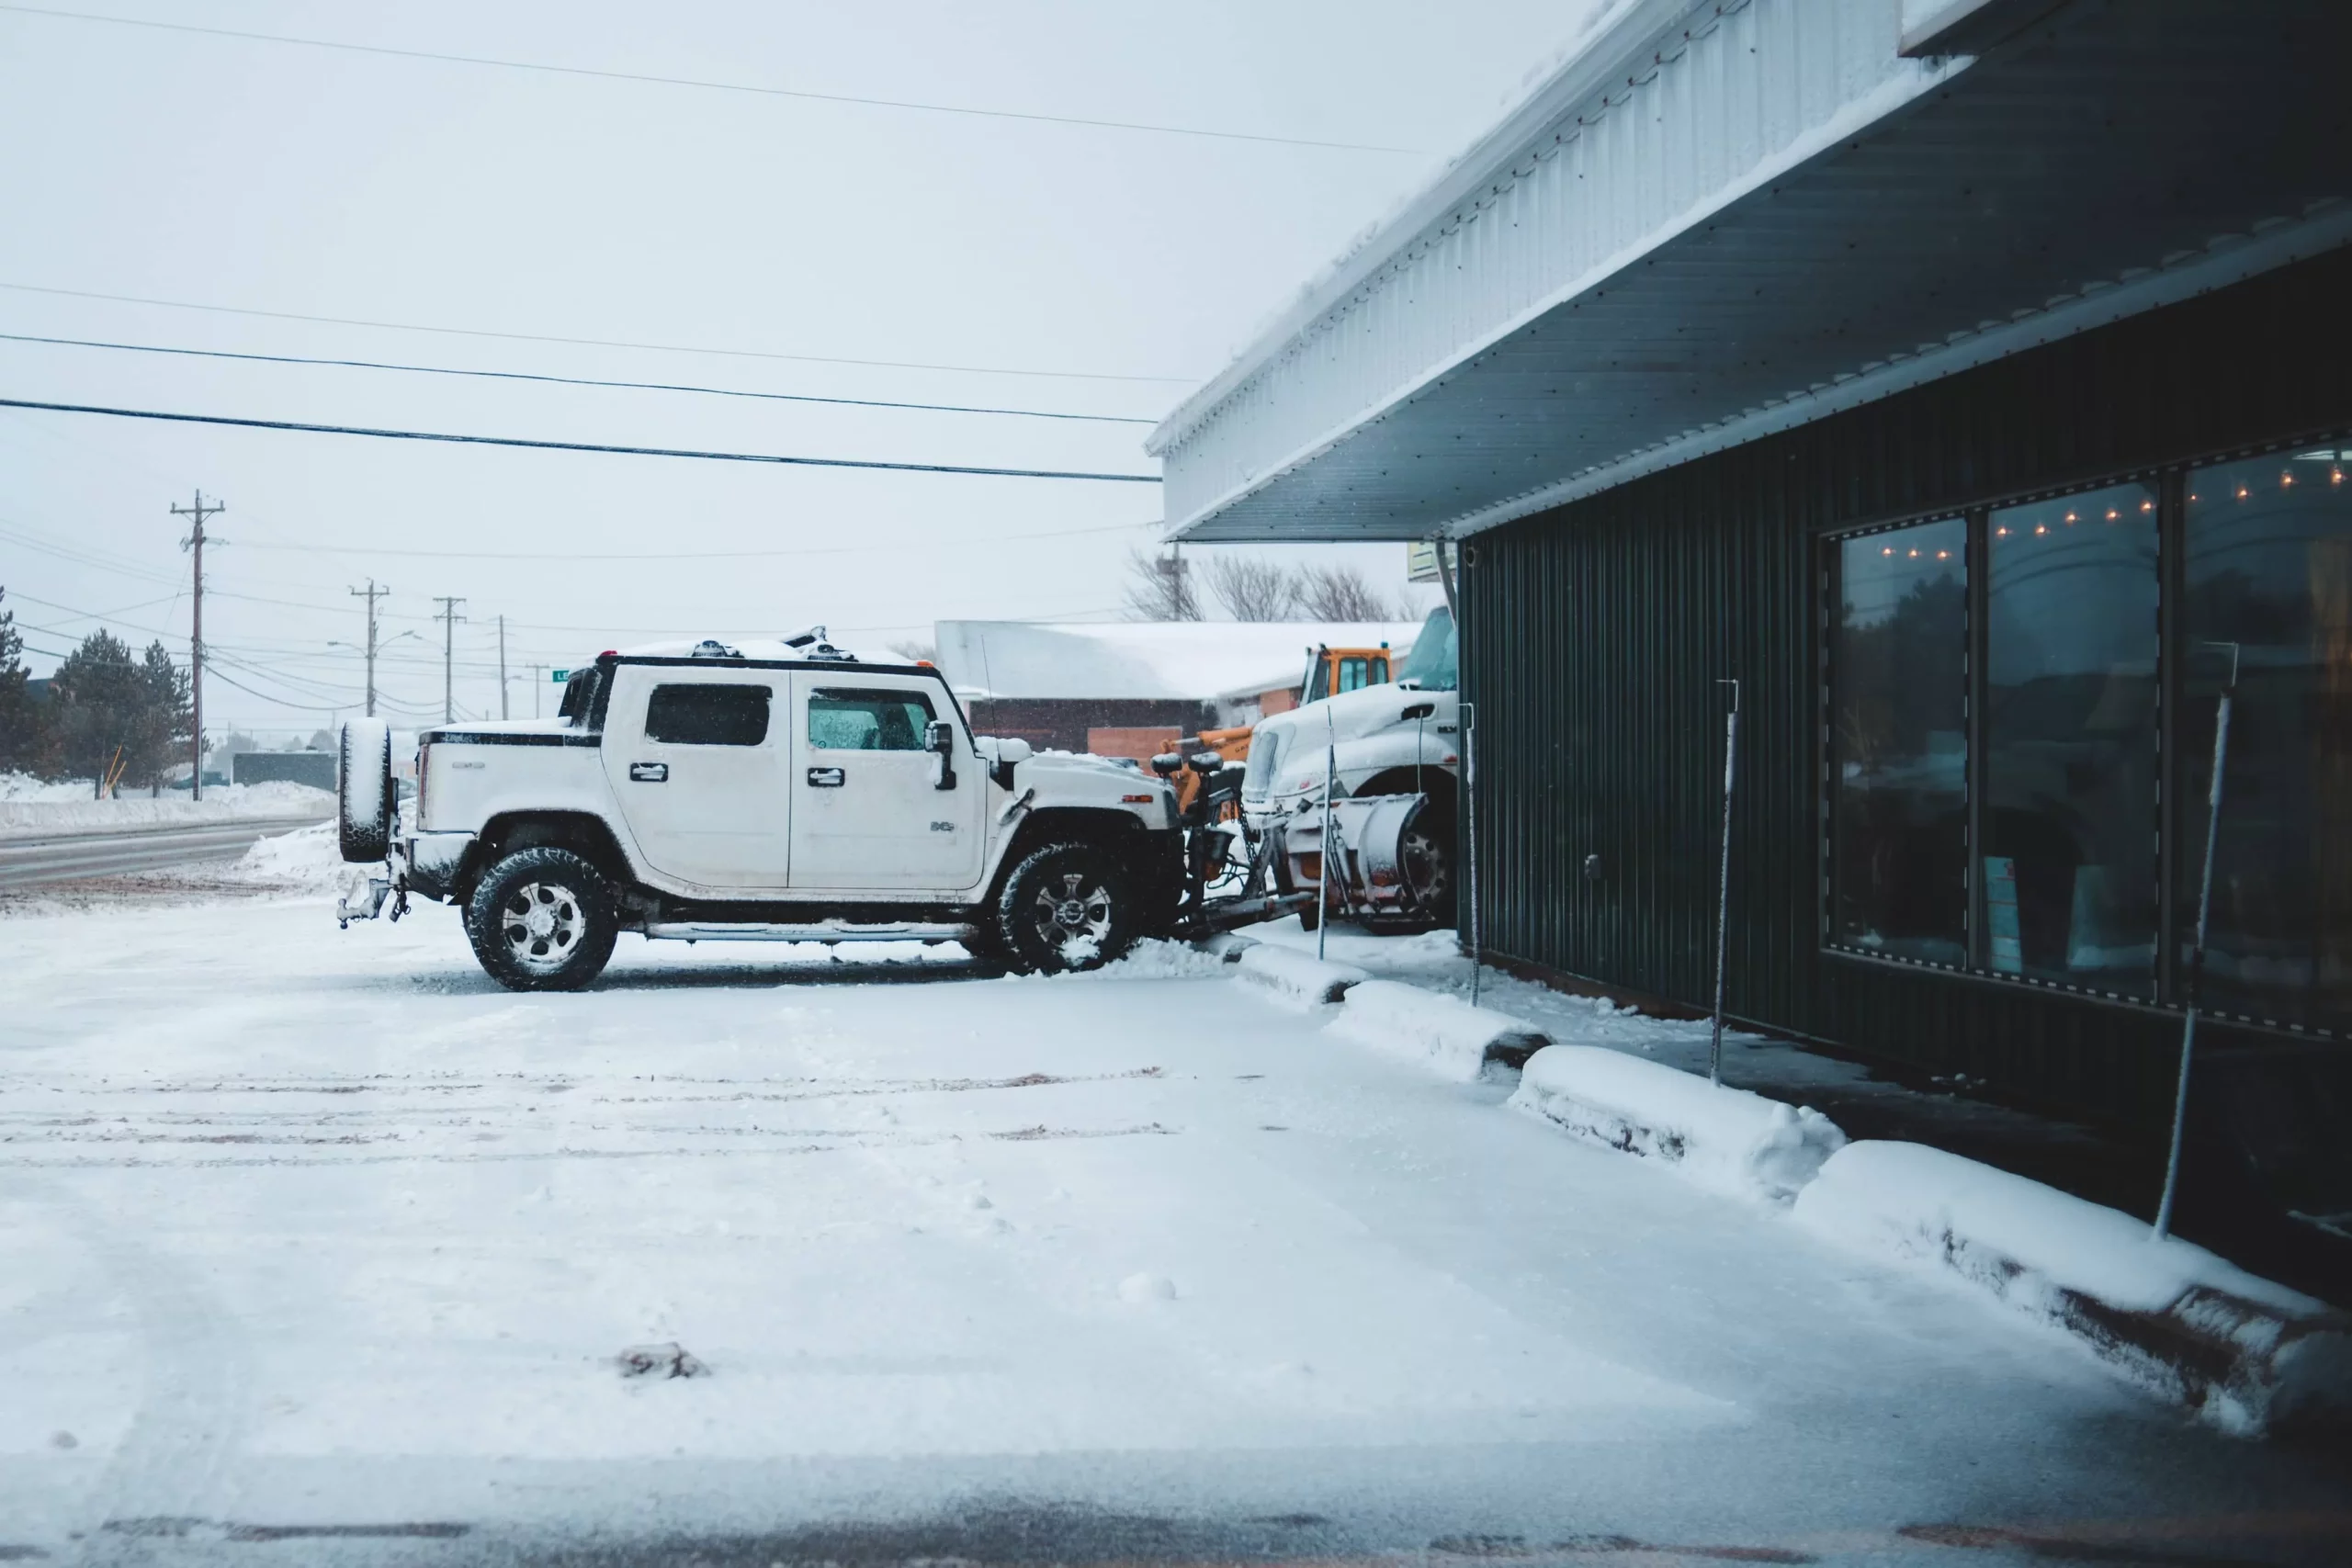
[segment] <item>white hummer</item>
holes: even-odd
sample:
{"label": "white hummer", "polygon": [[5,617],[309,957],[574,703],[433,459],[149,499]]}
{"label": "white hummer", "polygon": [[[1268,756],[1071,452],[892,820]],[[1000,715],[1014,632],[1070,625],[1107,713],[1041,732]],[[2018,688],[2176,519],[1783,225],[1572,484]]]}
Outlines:
{"label": "white hummer", "polygon": [[605,654],[570,677],[558,718],[445,726],[419,736],[414,799],[396,813],[387,727],[356,720],[343,730],[341,845],[346,862],[385,863],[369,894],[338,911],[345,919],[375,916],[390,896],[396,919],[411,893],[458,906],[481,967],[511,989],[577,989],[600,974],[623,930],[674,940],[952,941],[1022,971],[1088,968],[1115,957],[1138,936],[1174,929],[1186,886],[1177,805],[1166,780],[1091,757],[1033,752],[1024,740],[975,738],[940,671],[922,663],[869,660],[831,647],[820,628],[780,642],[669,644]]}

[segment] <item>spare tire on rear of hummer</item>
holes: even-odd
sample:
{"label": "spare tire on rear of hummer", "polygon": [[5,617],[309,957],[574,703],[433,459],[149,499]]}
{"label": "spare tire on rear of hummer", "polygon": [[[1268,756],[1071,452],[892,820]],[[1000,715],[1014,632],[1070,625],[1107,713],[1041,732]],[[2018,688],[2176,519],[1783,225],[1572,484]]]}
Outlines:
{"label": "spare tire on rear of hummer", "polygon": [[348,721],[342,728],[338,775],[339,841],[343,860],[356,863],[382,861],[389,852],[396,796],[391,770],[391,740],[389,724],[374,717]]}

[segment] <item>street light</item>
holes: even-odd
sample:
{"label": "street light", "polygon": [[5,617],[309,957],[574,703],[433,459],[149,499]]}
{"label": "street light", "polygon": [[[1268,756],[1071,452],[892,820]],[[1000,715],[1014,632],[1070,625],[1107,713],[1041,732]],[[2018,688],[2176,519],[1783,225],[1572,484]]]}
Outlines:
{"label": "street light", "polygon": [[365,713],[369,717],[375,716],[376,700],[375,667],[377,655],[380,649],[406,637],[415,637],[419,636],[413,628],[379,641],[372,637],[373,625],[372,619],[370,624],[371,640],[368,646],[364,647],[335,639],[327,640],[326,647],[342,648],[363,653],[366,662],[366,692]]}

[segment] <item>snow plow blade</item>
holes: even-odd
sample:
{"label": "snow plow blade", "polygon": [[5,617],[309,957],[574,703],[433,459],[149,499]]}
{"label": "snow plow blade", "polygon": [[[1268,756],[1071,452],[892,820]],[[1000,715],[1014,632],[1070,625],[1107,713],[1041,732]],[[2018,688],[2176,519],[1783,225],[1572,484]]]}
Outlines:
{"label": "snow plow blade", "polygon": [[1432,904],[1435,892],[1408,853],[1415,826],[1430,807],[1427,795],[1382,795],[1337,799],[1329,805],[1329,829],[1336,847],[1328,859],[1324,852],[1324,814],[1320,808],[1303,812],[1283,825],[1277,880],[1289,887],[1306,889],[1310,903],[1318,886],[1328,892],[1328,911],[1376,926],[1426,922],[1438,914]]}

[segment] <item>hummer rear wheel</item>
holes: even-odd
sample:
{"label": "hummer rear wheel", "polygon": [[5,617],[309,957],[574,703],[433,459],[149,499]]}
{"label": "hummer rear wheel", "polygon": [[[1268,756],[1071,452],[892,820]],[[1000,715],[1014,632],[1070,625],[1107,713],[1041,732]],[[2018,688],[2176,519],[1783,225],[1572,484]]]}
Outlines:
{"label": "hummer rear wheel", "polygon": [[483,875],[467,907],[465,927],[480,964],[495,981],[514,990],[567,990],[582,988],[594,981],[608,962],[618,932],[610,888],[601,874],[583,858],[560,848],[538,847],[519,851],[502,859]]}

